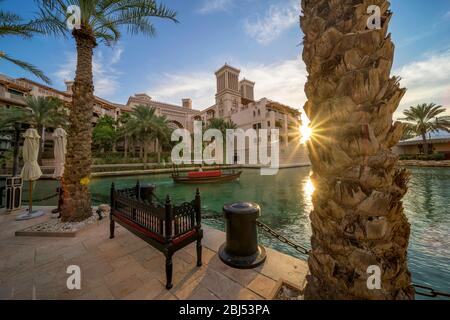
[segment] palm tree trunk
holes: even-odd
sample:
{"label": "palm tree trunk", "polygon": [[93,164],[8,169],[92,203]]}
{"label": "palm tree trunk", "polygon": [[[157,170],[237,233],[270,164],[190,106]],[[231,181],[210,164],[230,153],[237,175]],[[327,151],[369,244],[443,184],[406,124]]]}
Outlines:
{"label": "palm tree trunk", "polygon": [[144,165],[144,169],[147,169],[148,155],[148,144],[149,143],[145,142],[143,144],[143,157],[144,157],[143,161]]}
{"label": "palm tree trunk", "polygon": [[[308,260],[310,274],[307,278],[305,299],[414,299],[414,293],[407,265],[407,250],[410,232],[410,226],[404,213],[401,200],[407,190],[408,172],[404,169],[395,168],[398,157],[390,150],[400,140],[403,130],[401,123],[393,123],[393,114],[405,92],[399,85],[399,79],[390,75],[394,53],[394,46],[387,32],[391,14],[388,0],[371,1],[381,8],[382,29],[369,30],[367,26],[367,1],[357,0],[302,0],[303,15],[301,25],[305,35],[303,56],[309,75],[305,90],[308,100],[304,109],[310,119],[314,134],[308,146],[313,172],[312,179],[317,191],[313,195],[314,209],[310,216],[312,231],[312,250]],[[381,289],[369,289],[368,283],[372,274],[368,271],[372,265],[381,268]]]}
{"label": "palm tree trunk", "polygon": [[157,138],[155,141],[155,150],[157,154],[157,163],[159,164],[161,161],[161,149],[159,144],[159,140]]}
{"label": "palm tree trunk", "polygon": [[128,147],[129,149],[128,143],[128,139],[126,136],[124,139],[124,157],[125,159],[128,158]]}
{"label": "palm tree trunk", "polygon": [[94,93],[92,66],[93,49],[97,45],[91,31],[82,26],[79,30],[74,29],[73,35],[76,41],[77,53],[77,60],[76,75],[73,90],[72,108],[70,114],[71,123],[68,132],[68,136],[67,153],[63,180],[64,198],[64,202],[62,208],[62,217],[63,221],[81,221],[91,216],[92,212],[90,195],[88,183],[91,172],[92,159],[91,154],[92,132],[92,117],[94,97]]}
{"label": "palm tree trunk", "polygon": [[422,133],[423,145],[424,154],[427,155],[429,154],[429,148],[426,136],[426,133]]}

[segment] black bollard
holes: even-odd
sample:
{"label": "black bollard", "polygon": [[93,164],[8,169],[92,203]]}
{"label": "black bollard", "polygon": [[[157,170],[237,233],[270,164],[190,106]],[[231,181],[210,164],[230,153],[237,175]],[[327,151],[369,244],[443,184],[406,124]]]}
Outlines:
{"label": "black bollard", "polygon": [[226,221],[226,243],[222,245],[219,251],[220,259],[226,264],[234,268],[243,269],[252,269],[264,263],[266,256],[266,252],[264,247],[258,244],[256,219],[260,216],[260,209],[259,205],[253,203],[244,202],[226,205],[223,209]]}

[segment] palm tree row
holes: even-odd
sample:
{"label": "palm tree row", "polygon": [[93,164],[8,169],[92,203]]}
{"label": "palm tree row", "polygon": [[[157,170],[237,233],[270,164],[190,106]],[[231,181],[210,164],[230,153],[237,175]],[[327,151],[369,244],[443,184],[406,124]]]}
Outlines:
{"label": "palm tree row", "polygon": [[93,146],[103,152],[106,150],[115,150],[115,145],[119,142],[123,142],[124,158],[127,158],[130,146],[139,146],[140,150],[140,158],[143,163],[147,163],[150,146],[153,144],[153,148],[157,154],[157,162],[161,162],[161,150],[170,144],[171,130],[167,118],[163,116],[158,116],[155,109],[142,105],[137,105],[131,113],[123,113],[116,122],[112,117],[106,116],[100,118],[93,131]]}
{"label": "palm tree row", "polygon": [[44,150],[46,129],[55,128],[58,126],[67,126],[69,110],[64,106],[63,102],[56,98],[50,97],[25,97],[25,108],[15,107],[7,109],[0,109],[0,131],[13,131],[18,130],[16,124],[26,124],[36,128],[41,137],[40,140],[41,140],[39,152],[38,161],[41,165],[42,155]]}
{"label": "palm tree row", "polygon": [[138,143],[141,149],[142,160],[145,165],[148,161],[149,147],[154,143],[154,149],[157,154],[157,162],[161,162],[161,148],[170,143],[171,131],[169,127],[167,117],[156,115],[156,109],[141,105],[137,105],[134,109],[126,123],[123,125],[122,134],[128,141],[132,141]]}

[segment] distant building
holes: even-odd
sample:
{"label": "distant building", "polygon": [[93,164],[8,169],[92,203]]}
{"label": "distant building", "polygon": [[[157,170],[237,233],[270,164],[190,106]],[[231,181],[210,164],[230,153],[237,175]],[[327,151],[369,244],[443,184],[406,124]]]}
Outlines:
{"label": "distant building", "polygon": [[[429,133],[427,135],[427,142],[429,146],[429,150],[435,153],[441,153],[445,154],[447,159],[450,159],[450,133],[443,130],[438,130],[440,131]],[[415,155],[424,153],[423,140],[421,136],[417,136],[417,137],[410,139],[402,141],[394,148],[395,152],[400,155]]]}
{"label": "distant building", "polygon": [[292,139],[299,139],[299,129],[301,125],[301,114],[299,110],[293,108],[267,98],[261,98],[255,102],[254,92],[255,82],[245,79],[240,80],[240,70],[226,64],[216,72],[217,88],[215,98],[216,101],[214,105],[202,111],[196,119],[201,120],[206,124],[214,118],[221,118],[226,120],[230,120],[240,128],[245,129],[253,128],[256,129],[280,129],[281,140],[286,144]]}
{"label": "distant building", "polygon": [[[100,117],[109,116],[116,120],[124,113],[131,113],[136,105],[142,105],[155,108],[157,115],[165,116],[173,129],[184,128],[192,131],[194,121],[202,121],[205,126],[214,118],[222,118],[234,122],[238,128],[247,129],[252,128],[257,129],[280,129],[281,146],[285,150],[289,150],[289,143],[293,141],[298,144],[300,138],[299,131],[301,124],[300,118],[301,114],[298,110],[278,102],[265,98],[255,100],[254,89],[256,83],[246,79],[240,79],[240,70],[226,64],[216,72],[217,89],[215,97],[215,104],[202,111],[194,110],[192,106],[192,100],[188,98],[182,100],[180,105],[172,104],[153,100],[150,96],[144,93],[135,94],[129,98],[126,104],[115,103],[99,97],[95,96],[92,121],[94,127]],[[56,97],[65,103],[69,108],[72,100],[73,81],[65,81],[66,88],[64,92],[25,78],[14,79],[0,74],[0,108],[8,108],[12,106],[25,107],[25,96],[35,96]],[[0,148],[9,149],[10,144],[7,139],[0,137]],[[290,153],[286,153],[285,157],[291,159],[296,158]],[[149,149],[160,148],[157,144]]]}

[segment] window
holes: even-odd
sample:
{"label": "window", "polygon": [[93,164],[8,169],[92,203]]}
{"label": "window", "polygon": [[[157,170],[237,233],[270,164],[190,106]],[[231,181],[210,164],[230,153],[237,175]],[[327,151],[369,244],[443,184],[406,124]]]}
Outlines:
{"label": "window", "polygon": [[11,94],[19,96],[23,96],[24,95],[23,93],[12,89],[8,89],[8,92]]}
{"label": "window", "polygon": [[271,122],[269,121],[268,120],[267,125],[270,129],[271,125]]}

